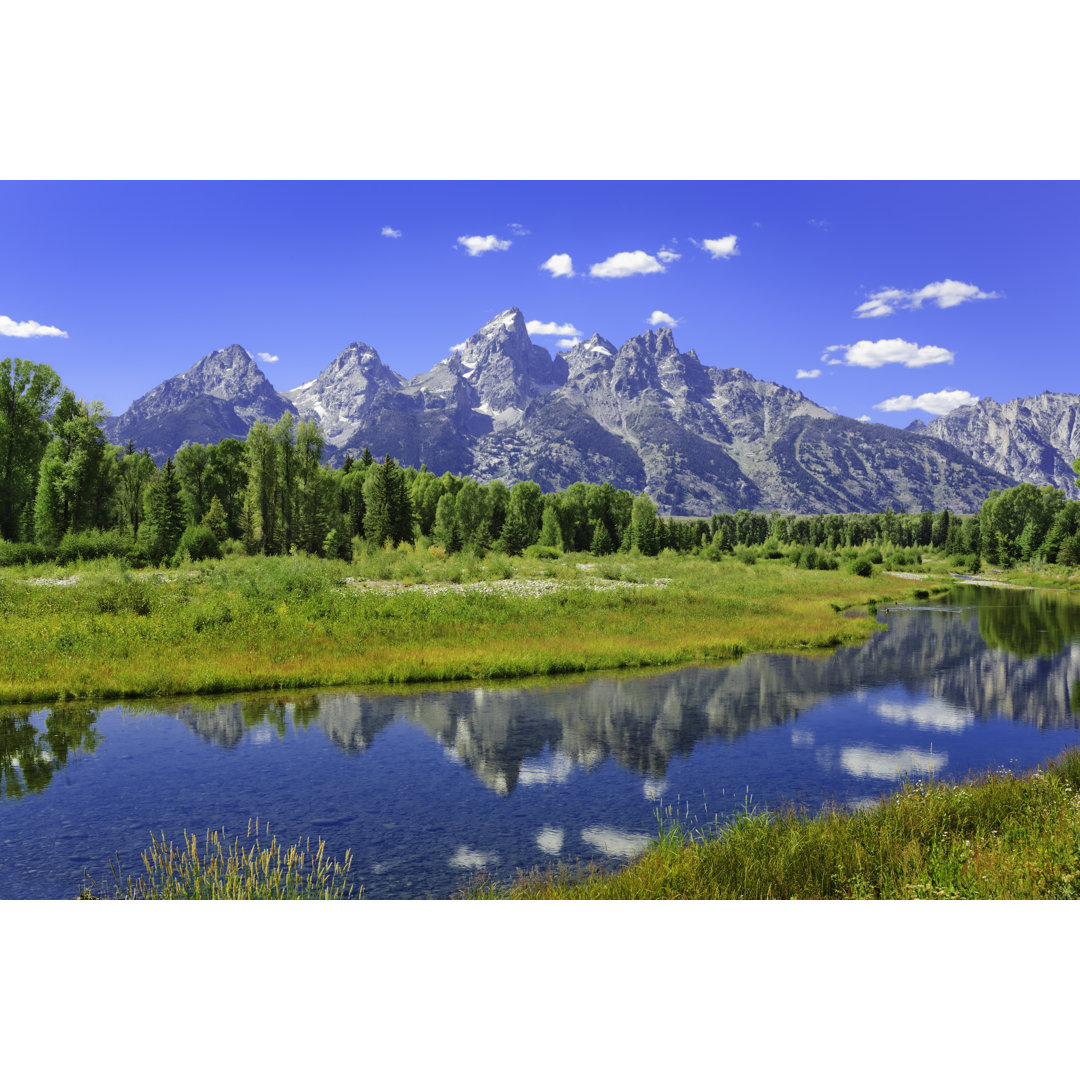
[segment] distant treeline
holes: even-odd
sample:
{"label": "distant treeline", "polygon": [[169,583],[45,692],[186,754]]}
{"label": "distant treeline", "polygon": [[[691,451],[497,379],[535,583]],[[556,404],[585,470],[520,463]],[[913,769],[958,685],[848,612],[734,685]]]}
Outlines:
{"label": "distant treeline", "polygon": [[[1063,491],[1024,484],[989,496],[978,515],[954,515],[949,512],[801,515],[741,511],[692,520],[660,517],[652,500],[605,484],[575,483],[562,492],[544,493],[535,481],[479,483],[468,477],[401,466],[388,456],[378,463],[368,451],[334,469],[322,463],[327,440],[316,422],[285,415],[276,424],[254,423],[245,440],[225,439],[215,445],[189,444],[159,467],[146,450],[110,445],[103,432],[103,406],[77,400],[48,366],[8,358],[0,372],[0,563],[116,555],[136,566],[219,556],[226,547],[273,555],[298,551],[349,559],[357,544],[375,547],[420,541],[456,551],[552,554],[583,551],[598,555],[634,550],[649,556],[665,549],[718,556],[749,548],[835,550],[887,544],[896,548],[929,547],[1003,566],[1030,559],[1080,565],[1080,502],[1066,500]],[[802,564],[830,564],[795,552]]]}

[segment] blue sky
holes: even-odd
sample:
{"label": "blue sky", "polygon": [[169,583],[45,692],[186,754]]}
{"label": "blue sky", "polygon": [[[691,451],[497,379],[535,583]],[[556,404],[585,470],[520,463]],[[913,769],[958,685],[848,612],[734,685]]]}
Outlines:
{"label": "blue sky", "polygon": [[427,370],[500,310],[516,305],[538,329],[532,339],[554,352],[566,341],[598,332],[618,345],[653,326],[673,325],[676,343],[713,367],[734,367],[799,389],[829,409],[900,426],[985,395],[1001,401],[1051,390],[1078,392],[1072,331],[1080,274],[1080,184],[1066,181],[648,181],[93,182],[0,181],[0,344],[3,354],[48,363],[79,396],[102,399],[113,413],[214,349],[236,342],[248,349],[277,388],[285,391],[313,377],[352,341],[364,341],[405,377]]}

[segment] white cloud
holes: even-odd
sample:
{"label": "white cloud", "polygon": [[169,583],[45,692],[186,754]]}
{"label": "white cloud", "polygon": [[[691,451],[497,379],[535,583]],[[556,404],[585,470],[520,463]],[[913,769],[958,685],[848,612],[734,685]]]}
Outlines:
{"label": "white cloud", "polygon": [[681,254],[670,250],[666,248],[661,248],[657,253],[657,258],[665,264],[676,261],[681,258]]}
{"label": "white cloud", "polygon": [[895,313],[897,309],[919,310],[925,301],[933,302],[941,309],[957,306],[966,301],[1000,298],[1000,293],[983,291],[974,285],[949,279],[931,283],[917,290],[908,291],[894,288],[885,288],[870,294],[868,300],[855,309],[854,316],[861,318],[883,317]]}
{"label": "white cloud", "polygon": [[868,777],[889,781],[898,780],[902,775],[916,773],[939,772],[947,766],[948,756],[945,751],[927,752],[914,747],[905,747],[897,751],[886,751],[865,747],[843,747],[840,757],[842,769],[858,777]]}
{"label": "white cloud", "polygon": [[497,855],[492,852],[482,852],[472,849],[466,845],[459,845],[454,854],[449,860],[449,865],[457,869],[468,870],[478,870],[490,863],[494,863],[498,861]]}
{"label": "white cloud", "polygon": [[556,347],[560,349],[570,349],[576,347],[580,342],[580,337],[575,337],[573,338],[561,338],[556,343]]}
{"label": "white cloud", "polygon": [[640,274],[663,273],[666,269],[655,257],[641,250],[630,252],[619,252],[600,263],[594,264],[590,267],[590,276],[605,278],[620,278]]}
{"label": "white cloud", "polygon": [[881,701],[872,706],[873,711],[885,721],[896,724],[911,724],[921,729],[945,732],[958,732],[975,723],[975,715],[973,711],[957,707],[939,699],[930,699],[922,702],[914,703],[898,701]]}
{"label": "white cloud", "polygon": [[809,219],[808,224],[812,227],[819,229],[823,231],[827,231],[829,227],[829,222],[825,219]]}
{"label": "white cloud", "polygon": [[869,415],[865,414],[857,418],[858,422],[866,423],[871,422],[872,418]]}
{"label": "white cloud", "polygon": [[565,835],[565,829],[546,826],[536,835],[537,846],[548,855],[556,856],[560,854],[564,843]]}
{"label": "white cloud", "polygon": [[464,342],[451,346],[450,351],[451,353],[462,352],[466,346],[467,342]]}
{"label": "white cloud", "polygon": [[818,378],[821,374],[820,369],[815,369],[807,370],[801,368],[797,370],[796,379],[811,379]]}
{"label": "white cloud", "polygon": [[571,277],[575,276],[573,268],[571,255],[565,254],[553,254],[540,268],[549,271],[553,277]]}
{"label": "white cloud", "polygon": [[32,320],[21,322],[16,322],[7,316],[0,316],[0,336],[23,338],[42,337],[68,337],[67,333],[55,327],[42,325]]}
{"label": "white cloud", "polygon": [[[861,340],[852,345],[839,345],[827,347],[821,359],[829,364],[845,363],[849,366],[876,368],[895,363],[910,368],[920,368],[942,363],[952,364],[955,355],[950,351],[937,346],[922,346],[897,338],[874,341]],[[840,350],[844,350],[844,358],[840,360],[829,355]]]}
{"label": "white cloud", "polygon": [[458,243],[466,248],[470,256],[478,256],[485,252],[506,250],[510,247],[512,242],[508,240],[502,240],[493,235],[485,236],[458,236]]}
{"label": "white cloud", "polygon": [[266,352],[260,352],[256,354],[260,360],[266,363],[275,363],[279,361],[279,356],[270,354]]}
{"label": "white cloud", "polygon": [[945,389],[936,393],[925,393],[918,396],[902,395],[883,401],[873,406],[875,410],[886,412],[899,412],[920,410],[935,415],[943,415],[963,406],[974,404],[980,399],[966,391]]}
{"label": "white cloud", "polygon": [[529,335],[550,336],[569,335],[580,336],[581,332],[570,323],[560,324],[553,322],[542,323],[538,320],[531,320],[526,323],[526,329]]}
{"label": "white cloud", "polygon": [[727,259],[735,255],[741,254],[737,247],[737,236],[732,234],[718,239],[705,239],[698,246],[709,253],[713,259],[720,258]]}
{"label": "white cloud", "polygon": [[660,310],[654,310],[648,318],[647,321],[651,326],[655,326],[659,324],[664,323],[673,328],[678,325],[679,320]]}
{"label": "white cloud", "polygon": [[607,856],[626,857],[637,855],[649,845],[650,838],[645,835],[609,827],[595,826],[582,830],[581,839]]}
{"label": "white cloud", "polygon": [[381,235],[385,237],[395,238],[399,238],[402,236],[402,232],[390,226],[384,226],[381,230]]}
{"label": "white cloud", "polygon": [[530,230],[520,223],[508,223],[507,227],[514,235],[521,236],[530,235],[531,230]]}

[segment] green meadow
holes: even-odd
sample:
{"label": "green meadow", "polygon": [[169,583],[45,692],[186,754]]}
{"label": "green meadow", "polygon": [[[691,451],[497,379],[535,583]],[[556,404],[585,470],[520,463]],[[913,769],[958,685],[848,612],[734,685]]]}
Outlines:
{"label": "green meadow", "polygon": [[802,570],[782,560],[704,559],[677,555],[538,558],[456,555],[404,545],[349,562],[301,556],[237,556],[165,570],[133,570],[116,561],[6,568],[0,576],[0,701],[15,702],[172,696],[191,693],[492,679],[727,660],[751,651],[831,648],[861,641],[880,627],[871,617],[844,617],[840,612],[914,595],[916,582],[878,575],[864,577],[840,570]]}

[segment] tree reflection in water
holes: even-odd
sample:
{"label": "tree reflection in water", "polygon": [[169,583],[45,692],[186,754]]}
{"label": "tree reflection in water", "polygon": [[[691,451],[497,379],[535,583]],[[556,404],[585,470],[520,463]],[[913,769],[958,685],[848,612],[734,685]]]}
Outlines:
{"label": "tree reflection in water", "polygon": [[74,754],[80,751],[92,753],[100,743],[101,737],[94,727],[97,719],[97,710],[78,705],[57,705],[47,710],[44,733],[30,719],[38,709],[30,706],[7,706],[0,710],[0,799],[9,799],[43,791],[58,771],[67,765]]}

